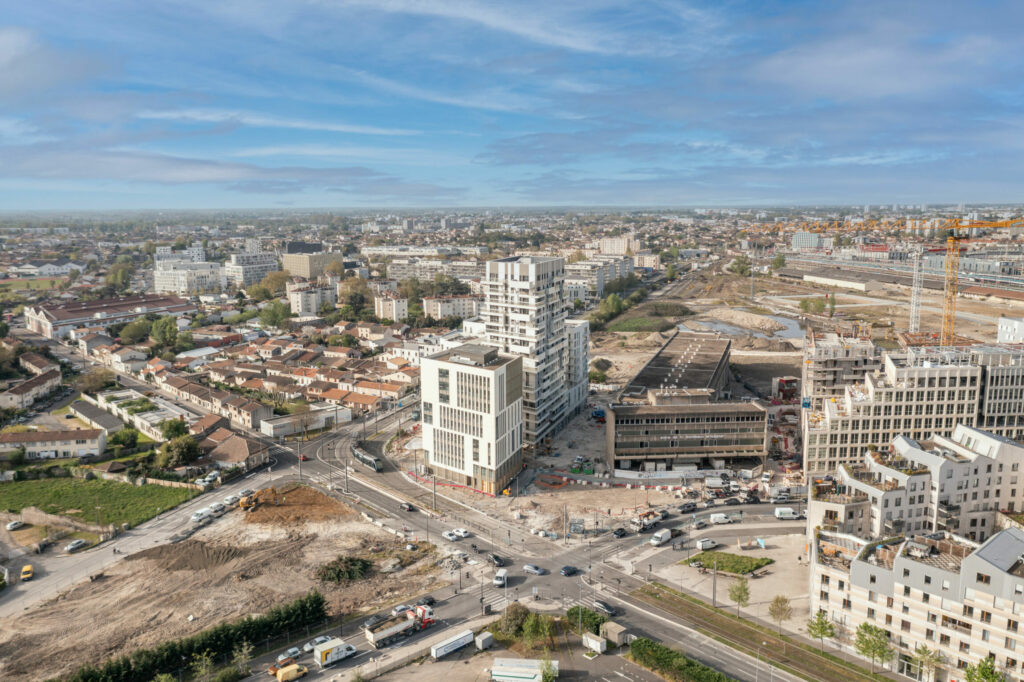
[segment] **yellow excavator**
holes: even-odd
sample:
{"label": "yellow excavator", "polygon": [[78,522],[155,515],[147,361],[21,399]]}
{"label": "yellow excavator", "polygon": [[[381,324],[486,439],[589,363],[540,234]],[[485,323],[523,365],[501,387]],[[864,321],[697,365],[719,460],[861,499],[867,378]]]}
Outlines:
{"label": "yellow excavator", "polygon": [[281,497],[275,487],[272,487],[260,490],[251,495],[242,498],[239,502],[239,507],[244,511],[250,512],[255,510],[261,504],[270,504],[279,505]]}

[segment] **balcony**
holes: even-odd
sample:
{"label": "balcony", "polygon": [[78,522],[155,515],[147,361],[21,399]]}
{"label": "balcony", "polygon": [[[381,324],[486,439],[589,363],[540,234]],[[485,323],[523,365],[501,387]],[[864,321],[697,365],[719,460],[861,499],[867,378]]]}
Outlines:
{"label": "balcony", "polygon": [[897,535],[902,534],[906,524],[904,519],[892,519],[884,521],[883,528],[885,535]]}
{"label": "balcony", "polygon": [[961,505],[940,501],[937,506],[939,519],[948,518],[955,515],[959,515],[961,509]]}

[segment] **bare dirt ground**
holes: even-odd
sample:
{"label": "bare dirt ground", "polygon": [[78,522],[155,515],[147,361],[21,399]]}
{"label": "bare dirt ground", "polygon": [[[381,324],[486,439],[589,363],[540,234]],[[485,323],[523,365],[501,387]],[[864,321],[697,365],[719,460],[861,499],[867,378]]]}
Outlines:
{"label": "bare dirt ground", "polygon": [[610,361],[613,365],[605,372],[610,384],[622,384],[635,376],[672,334],[671,330],[663,333],[651,332],[595,332],[592,336],[590,355],[592,361],[603,359]]}
{"label": "bare dirt ground", "polygon": [[[337,614],[388,604],[428,589],[436,580],[432,547],[410,556],[393,536],[361,519],[351,508],[308,488],[287,491],[281,507],[266,507],[247,514],[235,509],[179,544],[158,546],[124,559],[94,582],[86,583],[18,617],[0,622],[0,678],[14,680],[59,677],[84,663],[99,661],[174,638],[190,635],[221,622],[263,612],[318,588],[328,599],[330,613]],[[321,584],[314,576],[315,568],[341,555],[370,557],[379,569],[400,561],[406,567],[393,573],[378,573],[368,579],[343,587]]]}
{"label": "bare dirt ground", "polygon": [[766,395],[770,394],[773,377],[793,376],[800,377],[802,357],[798,351],[781,353],[745,351],[732,353],[729,363],[734,366],[742,378]]}

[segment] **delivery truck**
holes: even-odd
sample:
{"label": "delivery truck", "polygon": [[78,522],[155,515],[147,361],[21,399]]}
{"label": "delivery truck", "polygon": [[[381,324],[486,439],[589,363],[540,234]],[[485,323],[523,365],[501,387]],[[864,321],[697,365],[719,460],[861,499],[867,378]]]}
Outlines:
{"label": "delivery truck", "polygon": [[721,513],[710,514],[709,521],[713,524],[728,524],[732,522],[732,519],[727,514]]}
{"label": "delivery truck", "polygon": [[378,649],[395,641],[400,637],[407,637],[431,626],[435,623],[433,611],[429,606],[419,605],[412,609],[386,619],[369,627],[364,630],[367,640],[374,648]]}
{"label": "delivery truck", "polygon": [[779,520],[797,520],[801,517],[790,507],[777,507],[774,511],[775,517]]}
{"label": "delivery truck", "polygon": [[655,547],[660,546],[670,541],[674,534],[672,529],[663,528],[653,534],[650,541],[650,545]]}
{"label": "delivery truck", "polygon": [[337,662],[354,655],[356,651],[355,647],[338,638],[334,638],[313,647],[313,659],[322,669],[332,665]]}

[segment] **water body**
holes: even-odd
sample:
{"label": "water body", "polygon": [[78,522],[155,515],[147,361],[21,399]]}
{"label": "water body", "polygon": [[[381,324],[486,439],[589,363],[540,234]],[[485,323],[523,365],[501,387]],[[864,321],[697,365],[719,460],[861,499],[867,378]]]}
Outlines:
{"label": "water body", "polygon": [[[726,335],[743,336],[750,336],[767,339],[799,339],[804,337],[804,330],[798,320],[782,316],[772,315],[764,315],[784,326],[784,329],[778,331],[773,334],[766,334],[759,331],[745,328],[719,321],[703,320],[698,323],[706,328]],[[685,322],[678,327],[685,331],[697,331],[688,327]]]}

